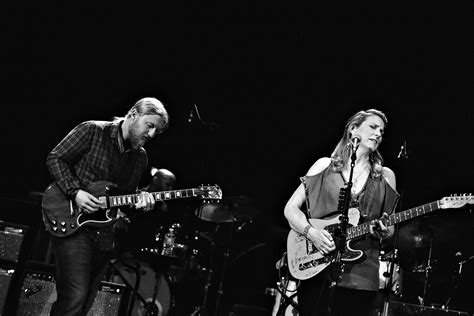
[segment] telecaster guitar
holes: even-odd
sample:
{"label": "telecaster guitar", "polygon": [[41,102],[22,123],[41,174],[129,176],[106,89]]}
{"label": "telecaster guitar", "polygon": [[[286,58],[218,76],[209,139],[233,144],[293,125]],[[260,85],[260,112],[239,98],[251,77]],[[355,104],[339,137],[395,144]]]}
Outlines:
{"label": "telecaster guitar", "polygon": [[[91,213],[87,213],[79,211],[75,203],[67,198],[67,197],[60,189],[56,183],[50,184],[45,191],[42,200],[42,205],[43,221],[48,231],[53,235],[59,237],[65,237],[73,234],[76,230],[85,225],[99,227],[113,224],[118,219],[117,212],[119,207],[124,206],[133,205],[137,203],[141,200],[141,194],[117,195],[108,195],[110,189],[116,187],[113,183],[105,181],[97,181],[88,186],[87,191],[98,198],[101,202],[102,206],[98,211]],[[156,192],[150,192],[156,201],[158,201],[196,197],[207,200],[218,200],[222,199],[222,190],[217,186],[198,186],[200,187],[187,189]]]}
{"label": "telecaster guitar", "polygon": [[[302,235],[291,229],[287,239],[287,251],[289,271],[294,278],[301,280],[309,279],[319,273],[334,261],[335,257],[335,253],[326,255],[321,254],[311,242]],[[421,206],[393,214],[382,220],[386,226],[391,226],[404,221],[412,219],[439,209],[459,208],[467,204],[474,204],[474,195],[464,195],[445,197],[440,200],[428,203]],[[349,212],[349,227],[346,232],[346,246],[341,258],[342,261],[354,261],[358,259],[363,255],[363,251],[351,249],[349,243],[353,239],[370,233],[370,222],[366,222],[356,226],[358,218],[352,217]],[[309,221],[315,228],[324,229],[333,235],[339,224],[339,215],[325,219],[309,219]]]}

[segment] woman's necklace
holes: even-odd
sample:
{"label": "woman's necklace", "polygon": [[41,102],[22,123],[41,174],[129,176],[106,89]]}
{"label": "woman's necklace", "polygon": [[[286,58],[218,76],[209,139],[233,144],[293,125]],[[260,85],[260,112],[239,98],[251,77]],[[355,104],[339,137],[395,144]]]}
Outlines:
{"label": "woman's necklace", "polygon": [[357,182],[357,180],[365,171],[368,167],[368,165],[366,165],[359,173],[354,179],[354,182]]}
{"label": "woman's necklace", "polygon": [[356,188],[358,181],[359,177],[363,174],[364,174],[369,165],[366,165],[353,180],[353,184],[351,190],[354,195],[358,190],[356,190]]}

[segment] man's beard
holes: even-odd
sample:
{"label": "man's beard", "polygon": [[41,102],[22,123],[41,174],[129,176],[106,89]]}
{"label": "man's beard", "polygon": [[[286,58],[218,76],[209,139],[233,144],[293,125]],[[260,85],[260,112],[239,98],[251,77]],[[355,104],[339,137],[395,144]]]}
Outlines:
{"label": "man's beard", "polygon": [[138,130],[136,126],[136,123],[132,123],[132,124],[130,127],[130,132],[129,130],[130,136],[130,146],[131,144],[132,148],[137,149],[141,148],[145,144],[145,140],[143,138],[138,132]]}

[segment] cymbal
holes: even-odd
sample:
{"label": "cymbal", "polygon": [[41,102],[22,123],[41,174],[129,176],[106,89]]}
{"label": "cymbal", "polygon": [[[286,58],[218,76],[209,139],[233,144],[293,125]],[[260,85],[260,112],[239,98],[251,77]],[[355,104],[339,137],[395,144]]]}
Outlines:
{"label": "cymbal", "polygon": [[227,206],[219,203],[205,203],[196,209],[195,214],[198,217],[203,220],[213,222],[224,223],[236,221],[236,219],[233,215],[229,210]]}
{"label": "cymbal", "polygon": [[238,196],[230,196],[224,199],[223,203],[228,206],[230,212],[234,215],[237,220],[244,220],[252,218],[258,215],[261,212],[255,207],[253,199],[247,196],[240,195]]}
{"label": "cymbal", "polygon": [[217,222],[222,223],[239,221],[251,219],[260,213],[258,209],[254,205],[252,199],[246,196],[231,196],[223,198],[220,203],[205,203],[196,209],[195,215],[206,221]]}

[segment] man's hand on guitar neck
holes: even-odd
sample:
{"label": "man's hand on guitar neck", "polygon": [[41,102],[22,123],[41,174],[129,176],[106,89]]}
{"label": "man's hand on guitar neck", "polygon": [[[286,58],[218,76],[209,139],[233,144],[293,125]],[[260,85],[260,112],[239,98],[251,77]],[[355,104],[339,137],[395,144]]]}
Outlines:
{"label": "man's hand on guitar neck", "polygon": [[142,210],[146,212],[152,210],[155,206],[155,200],[153,196],[153,195],[148,192],[144,191],[141,191],[138,199],[138,203],[134,204],[135,208],[138,210]]}
{"label": "man's hand on guitar neck", "polygon": [[101,205],[101,203],[99,199],[98,199],[93,195],[83,190],[79,189],[76,194],[75,197],[75,201],[78,208],[80,212],[91,213],[92,213],[98,210]]}

